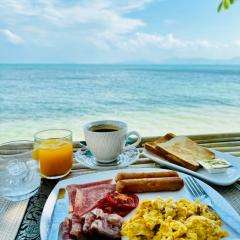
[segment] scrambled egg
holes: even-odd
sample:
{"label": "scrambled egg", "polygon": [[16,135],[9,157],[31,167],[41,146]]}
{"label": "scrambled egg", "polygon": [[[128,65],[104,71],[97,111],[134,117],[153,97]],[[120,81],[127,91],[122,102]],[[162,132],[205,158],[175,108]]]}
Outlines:
{"label": "scrambled egg", "polygon": [[204,205],[199,202],[191,202],[185,199],[182,199],[175,201],[171,198],[164,200],[159,197],[154,200],[146,200],[141,203],[134,216],[123,223],[121,231],[122,236],[127,236],[131,240],[218,240],[227,236],[229,234],[221,228],[221,221],[217,215],[211,211],[209,209],[206,205]]}

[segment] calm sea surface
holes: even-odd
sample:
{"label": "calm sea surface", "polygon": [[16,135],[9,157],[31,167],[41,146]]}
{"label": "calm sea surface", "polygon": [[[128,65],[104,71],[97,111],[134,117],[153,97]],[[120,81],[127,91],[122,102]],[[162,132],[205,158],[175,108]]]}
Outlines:
{"label": "calm sea surface", "polygon": [[159,135],[168,132],[173,132],[177,134],[186,134],[240,131],[240,66],[205,66],[197,65],[191,66],[165,65],[46,65],[0,65],[0,142],[18,139],[32,139],[33,134],[39,130],[51,128],[63,128],[72,129],[75,140],[83,137],[82,126],[87,122],[102,119],[118,119],[128,122],[130,129],[138,130],[144,135]]}

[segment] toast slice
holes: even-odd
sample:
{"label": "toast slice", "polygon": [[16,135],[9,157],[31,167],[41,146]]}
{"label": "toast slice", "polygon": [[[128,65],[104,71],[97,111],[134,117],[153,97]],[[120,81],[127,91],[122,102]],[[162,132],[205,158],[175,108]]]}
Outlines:
{"label": "toast slice", "polygon": [[186,137],[182,136],[176,136],[170,133],[159,139],[153,142],[145,143],[144,146],[147,150],[156,154],[162,157],[175,164],[182,166],[191,170],[196,171],[200,166],[197,161],[203,159],[213,159],[216,155],[204,147],[202,147],[190,139]]}

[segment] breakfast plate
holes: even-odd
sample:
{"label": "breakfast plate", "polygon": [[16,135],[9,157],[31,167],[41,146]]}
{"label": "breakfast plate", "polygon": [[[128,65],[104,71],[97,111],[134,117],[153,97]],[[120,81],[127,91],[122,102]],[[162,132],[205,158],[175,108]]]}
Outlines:
{"label": "breakfast plate", "polygon": [[[77,177],[64,180],[60,181],[54,188],[50,194],[47,200],[42,213],[40,225],[40,231],[41,239],[44,240],[50,239],[53,240],[59,240],[59,226],[60,224],[68,214],[68,197],[66,193],[63,199],[58,199],[59,190],[71,184],[79,184],[90,183],[95,181],[99,181],[111,178],[114,179],[117,173],[122,172],[154,172],[165,171],[167,170],[152,168],[145,168],[133,169],[132,168],[121,170],[103,171],[96,173],[88,174]],[[140,200],[151,199],[155,199],[156,197],[160,197],[164,199],[171,197],[177,200],[177,199],[184,198],[193,201],[188,191],[185,186],[181,190],[172,192],[157,192],[145,193],[137,194]],[[214,204],[219,206],[219,207],[223,208],[233,216],[239,219],[239,216],[236,212],[224,198],[212,188],[206,184],[199,180],[197,180],[207,193],[214,201]],[[222,228],[229,232],[229,237],[224,239],[240,239],[237,236],[227,225],[223,223]],[[135,210],[134,210],[123,219],[129,218],[134,214]],[[179,173],[180,177],[184,178],[187,174]],[[128,239],[123,237],[122,239]]]}
{"label": "breakfast plate", "polygon": [[170,162],[159,156],[152,153],[145,149],[143,151],[143,155],[158,163],[162,166],[179,171],[192,175],[208,182],[214,184],[222,186],[227,186],[232,184],[237,181],[240,177],[240,159],[229,154],[220,152],[213,149],[209,149],[216,154],[216,158],[223,159],[227,160],[231,165],[226,171],[227,172],[217,173],[209,173],[206,169],[202,168],[198,169],[197,171],[193,171],[189,169],[183,167]]}

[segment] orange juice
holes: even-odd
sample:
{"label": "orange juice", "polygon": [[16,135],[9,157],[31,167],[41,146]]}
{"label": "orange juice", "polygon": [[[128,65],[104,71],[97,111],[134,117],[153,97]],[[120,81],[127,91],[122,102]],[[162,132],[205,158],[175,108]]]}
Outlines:
{"label": "orange juice", "polygon": [[73,146],[71,142],[62,140],[63,139],[51,139],[49,140],[45,140],[41,141],[40,145],[39,145],[37,153],[37,157],[40,163],[40,172],[43,177],[50,177],[66,175],[71,169],[72,165],[73,151]]}

